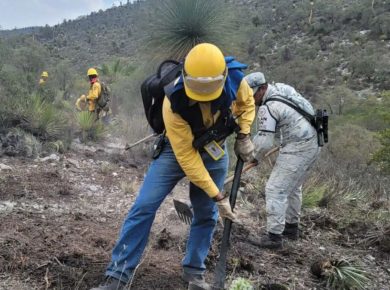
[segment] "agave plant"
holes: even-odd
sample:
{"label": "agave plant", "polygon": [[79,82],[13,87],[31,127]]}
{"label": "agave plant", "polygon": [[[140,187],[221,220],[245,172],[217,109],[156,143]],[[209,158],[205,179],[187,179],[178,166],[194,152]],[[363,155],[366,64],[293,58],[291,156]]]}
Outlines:
{"label": "agave plant", "polygon": [[27,99],[22,108],[20,113],[23,117],[21,126],[25,131],[29,132],[35,136],[42,140],[50,140],[57,139],[61,136],[65,126],[64,120],[59,113],[59,112],[52,104],[48,103],[42,99],[39,95],[34,95]]}
{"label": "agave plant", "polygon": [[157,46],[160,51],[161,49],[172,58],[181,59],[185,56],[192,47],[199,43],[205,42],[209,42],[219,45],[232,31],[228,21],[228,17],[226,17],[226,3],[221,0],[168,0],[163,2],[162,0],[155,19],[157,19],[153,29],[155,33],[152,36],[152,42],[153,46]]}
{"label": "agave plant", "polygon": [[379,247],[382,251],[390,253],[390,226],[387,226],[379,225],[373,229],[369,230],[365,235],[365,237],[359,242],[367,246],[375,246],[373,245],[379,246]]}
{"label": "agave plant", "polygon": [[96,120],[96,115],[86,111],[84,111],[76,113],[76,121],[80,129],[81,135],[81,140],[82,142],[86,142],[89,140],[97,140],[102,137],[102,136],[105,132],[105,128],[102,123],[98,120]]}
{"label": "agave plant", "polygon": [[366,286],[370,279],[368,272],[364,271],[360,266],[352,264],[351,262],[344,260],[339,260],[321,259],[312,264],[311,268],[311,272],[318,277],[326,279],[326,285],[328,289],[337,290],[348,290],[353,289],[364,290]]}

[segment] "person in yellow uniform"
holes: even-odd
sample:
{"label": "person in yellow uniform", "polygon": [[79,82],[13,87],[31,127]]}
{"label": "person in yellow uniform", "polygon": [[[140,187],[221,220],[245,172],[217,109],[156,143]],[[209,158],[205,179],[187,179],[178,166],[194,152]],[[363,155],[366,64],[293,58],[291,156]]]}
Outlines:
{"label": "person in yellow uniform", "polygon": [[49,80],[49,75],[47,71],[43,71],[41,74],[36,92],[37,92],[37,95],[41,97],[41,99],[47,102],[53,102],[55,99],[56,92],[53,87],[53,85]]}
{"label": "person in yellow uniform", "polygon": [[46,82],[49,76],[48,72],[47,71],[43,71],[40,78],[39,82],[39,86],[41,86],[45,85]]}
{"label": "person in yellow uniform", "polygon": [[96,103],[100,95],[102,90],[101,85],[98,78],[98,73],[96,69],[95,68],[91,68],[87,70],[87,75],[89,79],[90,84],[90,88],[87,96],[83,95],[78,98],[75,104],[77,109],[81,111],[84,110],[85,104],[88,103],[88,111],[92,113],[96,113],[97,117],[98,118],[100,111]]}
{"label": "person in yellow uniform", "polygon": [[201,43],[192,48],[185,59],[181,76],[167,88],[163,108],[163,117],[166,133],[161,140],[160,155],[151,164],[137,197],[124,222],[117,242],[112,252],[111,260],[106,271],[106,279],[103,285],[92,289],[102,290],[126,289],[126,284],[131,281],[145,248],[156,212],[165,198],[185,175],[190,180],[189,193],[194,213],[184,258],[182,262],[183,270],[182,279],[191,284],[192,289],[210,289],[204,278],[205,262],[211,243],[218,216],[236,221],[228,199],[223,195],[222,190],[228,167],[228,156],[224,140],[209,138],[215,131],[227,129],[230,133],[237,132],[235,147],[235,152],[245,161],[250,160],[253,149],[249,134],[255,114],[255,107],[252,90],[244,78],[242,70],[247,66],[229,57],[225,58],[218,46],[207,43]]}

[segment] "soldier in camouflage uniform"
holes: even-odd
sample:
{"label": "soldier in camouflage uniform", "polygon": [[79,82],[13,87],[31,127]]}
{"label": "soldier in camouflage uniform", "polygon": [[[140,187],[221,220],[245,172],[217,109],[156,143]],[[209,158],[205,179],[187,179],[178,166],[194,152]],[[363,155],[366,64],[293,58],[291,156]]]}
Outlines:
{"label": "soldier in camouflage uniform", "polygon": [[310,103],[305,99],[292,87],[282,83],[268,84],[262,72],[256,72],[245,77],[247,81],[253,90],[256,105],[260,106],[257,119],[258,129],[253,141],[255,147],[254,154],[255,161],[260,161],[264,155],[273,145],[276,132],[280,133],[280,153],[265,188],[267,219],[267,234],[259,241],[255,241],[260,247],[269,248],[282,248],[282,236],[292,239],[297,239],[299,234],[298,229],[302,199],[302,184],[309,169],[319,155],[319,149],[316,130],[305,117],[289,106],[277,99],[289,102],[314,116],[314,110]]}

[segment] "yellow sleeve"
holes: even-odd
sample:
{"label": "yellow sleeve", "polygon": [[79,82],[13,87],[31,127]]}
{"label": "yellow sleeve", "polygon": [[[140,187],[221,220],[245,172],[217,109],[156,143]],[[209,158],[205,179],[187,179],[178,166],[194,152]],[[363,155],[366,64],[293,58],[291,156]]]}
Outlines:
{"label": "yellow sleeve", "polygon": [[189,180],[194,184],[203,190],[211,197],[216,196],[220,191],[212,179],[204,164],[198,151],[192,146],[193,138],[194,138],[189,124],[178,114],[172,112],[169,99],[166,96],[163,105],[163,117],[166,130],[166,134],[171,144],[174,153],[179,164]]}
{"label": "yellow sleeve", "polygon": [[101,92],[101,86],[99,82],[95,82],[92,86],[92,87],[89,91],[89,93],[87,97],[88,100],[96,100],[99,96]]}
{"label": "yellow sleeve", "polygon": [[238,123],[241,129],[239,133],[250,134],[250,128],[254,120],[255,116],[255,105],[253,95],[253,90],[249,86],[244,78],[241,82],[237,95],[236,101],[233,103],[232,108],[233,114],[237,116],[242,115],[238,119]]}

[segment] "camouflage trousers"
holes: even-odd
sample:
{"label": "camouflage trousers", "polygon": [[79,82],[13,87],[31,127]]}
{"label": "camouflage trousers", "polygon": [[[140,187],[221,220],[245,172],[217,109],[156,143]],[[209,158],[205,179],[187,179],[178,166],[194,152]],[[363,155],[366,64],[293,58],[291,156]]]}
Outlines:
{"label": "camouflage trousers", "polygon": [[266,193],[267,231],[276,234],[280,234],[284,231],[285,222],[290,223],[298,223],[300,218],[302,199],[302,185],[310,168],[318,156],[320,150],[317,144],[317,138],[313,138],[307,141],[292,144],[288,144],[282,148],[266,185]]}

